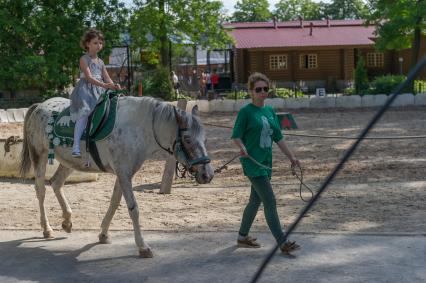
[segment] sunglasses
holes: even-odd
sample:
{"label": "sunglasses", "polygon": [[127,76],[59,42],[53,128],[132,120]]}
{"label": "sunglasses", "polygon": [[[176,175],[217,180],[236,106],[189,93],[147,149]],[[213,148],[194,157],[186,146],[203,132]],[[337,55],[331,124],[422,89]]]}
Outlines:
{"label": "sunglasses", "polygon": [[256,93],[259,93],[263,91],[263,92],[268,93],[269,89],[269,87],[262,87],[264,88],[260,87],[257,87],[254,89]]}

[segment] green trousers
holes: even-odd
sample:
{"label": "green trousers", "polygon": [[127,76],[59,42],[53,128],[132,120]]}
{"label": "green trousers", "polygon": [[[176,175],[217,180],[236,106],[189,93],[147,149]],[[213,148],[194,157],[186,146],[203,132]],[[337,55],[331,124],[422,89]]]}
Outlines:
{"label": "green trousers", "polygon": [[244,211],[239,233],[242,236],[247,236],[257,213],[260,203],[263,203],[265,217],[269,228],[277,241],[277,242],[281,240],[284,235],[281,226],[277,211],[276,204],[276,200],[272,188],[269,177],[267,176],[262,176],[258,177],[248,177],[251,182],[251,192],[249,202],[246,207]]}

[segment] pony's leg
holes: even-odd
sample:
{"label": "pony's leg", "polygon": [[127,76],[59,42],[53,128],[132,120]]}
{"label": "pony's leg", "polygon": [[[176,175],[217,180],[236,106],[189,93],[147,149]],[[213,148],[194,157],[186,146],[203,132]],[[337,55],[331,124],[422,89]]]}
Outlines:
{"label": "pony's leg", "polygon": [[139,217],[139,211],[138,207],[133,191],[132,187],[131,176],[123,176],[118,175],[117,177],[124,197],[128,208],[129,214],[132,220],[134,231],[135,242],[139,250],[140,257],[149,258],[154,256],[149,246],[145,243],[141,234],[140,228]]}
{"label": "pony's leg", "polygon": [[39,154],[35,152],[35,149],[30,151],[31,160],[33,161],[33,165],[35,178],[35,188],[37,197],[39,202],[40,214],[40,223],[43,230],[43,234],[44,238],[53,238],[53,230],[50,225],[46,214],[44,204],[46,188],[45,187],[45,178],[47,159],[47,152],[43,152]]}
{"label": "pony's leg", "polygon": [[62,209],[63,214],[62,215],[63,218],[62,227],[67,233],[71,233],[72,225],[71,219],[72,211],[66,198],[63,192],[62,186],[64,185],[65,181],[69,175],[73,172],[73,169],[68,168],[60,164],[58,168],[53,176],[50,181],[52,187],[60,205]]}
{"label": "pony's leg", "polygon": [[110,240],[108,232],[110,225],[112,219],[120,203],[122,197],[122,193],[118,179],[116,180],[111,200],[110,205],[101,225],[101,231],[99,235],[99,242],[103,244],[107,244],[110,243]]}

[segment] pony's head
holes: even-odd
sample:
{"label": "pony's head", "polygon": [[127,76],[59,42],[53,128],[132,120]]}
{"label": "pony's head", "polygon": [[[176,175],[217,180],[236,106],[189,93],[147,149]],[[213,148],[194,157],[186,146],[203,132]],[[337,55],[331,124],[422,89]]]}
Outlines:
{"label": "pony's head", "polygon": [[208,183],[211,181],[214,175],[214,171],[210,163],[210,159],[205,146],[205,135],[204,130],[198,116],[198,108],[196,105],[193,109],[191,114],[187,114],[186,112],[174,108],[176,120],[178,126],[176,140],[173,149],[173,153],[178,162],[182,164],[190,173],[194,174],[197,182],[201,184]]}

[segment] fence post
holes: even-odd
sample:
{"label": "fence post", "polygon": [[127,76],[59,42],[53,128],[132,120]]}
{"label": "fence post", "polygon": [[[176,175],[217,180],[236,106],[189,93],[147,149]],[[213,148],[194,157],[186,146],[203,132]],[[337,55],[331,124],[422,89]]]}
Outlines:
{"label": "fence post", "polygon": [[[160,190],[159,194],[170,194],[171,192],[171,187],[173,182],[173,178],[175,173],[176,163],[175,157],[173,156],[169,156],[166,161],[166,164],[163,173]],[[177,103],[177,107],[185,111],[186,110],[187,100],[183,99],[179,99]]]}

